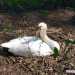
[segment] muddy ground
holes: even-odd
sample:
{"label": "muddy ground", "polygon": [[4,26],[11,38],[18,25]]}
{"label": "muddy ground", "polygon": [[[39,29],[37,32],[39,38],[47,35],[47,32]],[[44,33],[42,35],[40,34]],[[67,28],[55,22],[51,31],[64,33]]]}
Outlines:
{"label": "muddy ground", "polygon": [[[4,42],[16,37],[26,35],[35,35],[36,31],[36,25],[40,22],[42,21],[47,23],[48,25],[48,30],[47,32],[49,37],[50,37],[55,40],[59,42],[61,47],[61,50],[58,57],[56,58],[52,57],[54,56],[40,57],[24,57],[8,55],[7,53],[7,55],[3,54],[0,55],[0,75],[73,75],[65,72],[67,71],[65,70],[75,70],[75,45],[69,46],[65,46],[64,41],[64,40],[69,39],[75,39],[75,21],[74,23],[75,17],[75,12],[71,10],[56,10],[50,11],[50,10],[46,12],[48,13],[44,13],[40,11],[35,11],[23,13],[22,15],[16,15],[12,16],[7,14],[8,13],[0,13],[0,43]],[[66,51],[65,47],[67,47],[69,49],[67,53],[65,53]]]}

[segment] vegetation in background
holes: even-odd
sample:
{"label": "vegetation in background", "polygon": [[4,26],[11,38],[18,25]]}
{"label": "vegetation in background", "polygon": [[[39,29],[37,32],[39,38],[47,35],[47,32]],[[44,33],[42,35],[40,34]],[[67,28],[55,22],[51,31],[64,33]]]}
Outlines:
{"label": "vegetation in background", "polygon": [[40,6],[41,6],[43,1],[41,0],[27,0],[29,1],[25,0],[0,0],[0,3],[1,9],[5,9],[14,11],[18,11],[22,10],[20,11],[28,9],[40,8]]}
{"label": "vegetation in background", "polygon": [[11,23],[6,23],[4,26],[3,31],[6,32],[12,32],[13,31],[13,27]]}
{"label": "vegetation in background", "polygon": [[[62,0],[0,0],[0,9],[4,9],[8,10],[12,11],[10,10],[15,11],[19,11],[19,12],[23,10],[23,11],[27,10],[38,9],[55,9],[53,8],[57,9],[56,8],[64,7],[64,4],[66,7],[67,2],[69,1],[64,0],[66,1]],[[72,1],[72,7],[75,6],[74,3],[75,1]],[[70,5],[71,7],[71,4]],[[65,3],[66,3],[66,4],[65,4]]]}
{"label": "vegetation in background", "polygon": [[11,27],[10,26],[6,26],[3,30],[5,32],[12,32],[13,31]]}
{"label": "vegetation in background", "polygon": [[45,10],[41,10],[39,11],[41,16],[48,16],[49,15],[49,11]]}
{"label": "vegetation in background", "polygon": [[39,9],[53,9],[64,8],[68,7],[75,8],[75,0],[0,0],[0,9],[10,11],[14,11],[19,12],[28,10]]}

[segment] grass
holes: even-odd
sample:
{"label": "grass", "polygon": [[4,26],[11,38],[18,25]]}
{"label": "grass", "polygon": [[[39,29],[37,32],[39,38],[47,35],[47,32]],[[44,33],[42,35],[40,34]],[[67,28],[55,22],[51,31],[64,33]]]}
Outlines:
{"label": "grass", "polygon": [[48,16],[49,12],[48,10],[41,10],[40,13],[40,15],[45,17]]}

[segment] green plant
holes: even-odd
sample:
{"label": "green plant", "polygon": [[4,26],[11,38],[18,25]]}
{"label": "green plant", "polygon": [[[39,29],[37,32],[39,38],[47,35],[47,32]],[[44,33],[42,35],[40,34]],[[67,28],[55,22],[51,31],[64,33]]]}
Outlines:
{"label": "green plant", "polygon": [[[64,56],[66,56],[66,54],[71,50],[67,47],[70,45],[71,46],[75,44],[75,40],[68,39],[64,41],[65,45],[64,49],[65,53],[64,51]],[[60,55],[59,54],[59,53],[57,48],[54,48],[53,52],[55,53],[53,55],[54,57],[55,58]]]}
{"label": "green plant", "polygon": [[53,50],[54,53],[53,56],[55,59],[59,54],[58,49],[55,47]]}
{"label": "green plant", "polygon": [[65,45],[64,52],[65,50],[64,55],[66,58],[67,53],[70,52],[71,49],[69,48],[73,47],[71,46],[75,44],[75,40],[71,39],[68,39],[64,41]]}
{"label": "green plant", "polygon": [[63,4],[63,0],[0,0],[0,3],[1,9],[7,9],[11,11],[11,10],[15,11],[20,10],[26,10],[37,9],[41,9],[39,8],[43,9],[48,8],[46,9],[53,7],[51,6],[55,7],[60,6]]}
{"label": "green plant", "polygon": [[75,40],[67,39],[69,40],[66,40],[64,41],[66,45],[73,44],[75,44]]}

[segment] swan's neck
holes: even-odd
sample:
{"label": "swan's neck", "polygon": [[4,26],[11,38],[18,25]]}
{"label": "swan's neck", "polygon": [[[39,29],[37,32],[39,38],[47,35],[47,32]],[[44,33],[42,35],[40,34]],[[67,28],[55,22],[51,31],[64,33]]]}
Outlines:
{"label": "swan's neck", "polygon": [[40,37],[42,40],[43,41],[49,45],[53,50],[55,46],[59,51],[60,49],[60,48],[59,44],[55,41],[51,39],[47,36],[46,30],[40,30]]}
{"label": "swan's neck", "polygon": [[45,30],[40,30],[40,36],[42,40],[46,43],[47,43],[51,40],[50,39],[47,35],[47,31]]}

